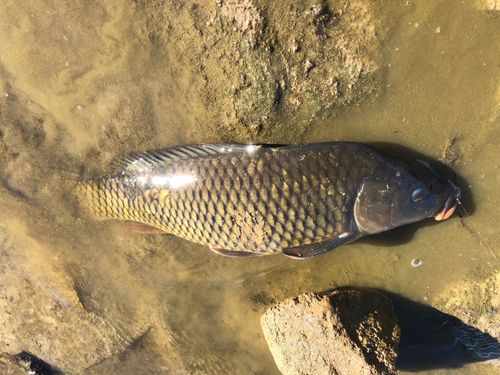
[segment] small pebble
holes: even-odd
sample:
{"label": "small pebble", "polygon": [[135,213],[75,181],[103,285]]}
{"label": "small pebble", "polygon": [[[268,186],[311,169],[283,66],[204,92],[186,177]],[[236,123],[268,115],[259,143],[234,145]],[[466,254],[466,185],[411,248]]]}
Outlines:
{"label": "small pebble", "polygon": [[411,265],[414,267],[418,267],[422,265],[423,261],[421,259],[415,258],[417,259],[412,260]]}
{"label": "small pebble", "polygon": [[315,64],[308,60],[306,60],[305,65],[305,71],[306,73],[310,71],[311,69],[315,67]]}
{"label": "small pebble", "polygon": [[441,28],[439,27],[437,27],[436,32],[436,33],[440,33],[441,32]]}

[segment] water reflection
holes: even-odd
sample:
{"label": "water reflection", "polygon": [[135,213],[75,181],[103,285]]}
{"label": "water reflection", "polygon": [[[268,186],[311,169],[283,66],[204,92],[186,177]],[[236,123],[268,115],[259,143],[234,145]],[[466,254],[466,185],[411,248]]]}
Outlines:
{"label": "water reflection", "polygon": [[165,186],[165,185],[173,188],[177,188],[182,186],[187,185],[195,181],[196,180],[194,176],[192,175],[182,175],[170,177],[155,175],[157,176],[153,176],[151,180],[152,184],[157,185]]}

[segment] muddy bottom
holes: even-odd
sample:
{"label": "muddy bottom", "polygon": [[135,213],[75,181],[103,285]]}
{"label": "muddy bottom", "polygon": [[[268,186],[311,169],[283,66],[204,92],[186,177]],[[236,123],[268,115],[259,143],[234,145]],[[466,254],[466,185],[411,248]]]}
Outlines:
{"label": "muddy bottom", "polygon": [[[499,49],[500,5],[490,1],[389,1],[382,6],[375,2],[337,1],[267,5],[258,1],[215,1],[198,4],[193,1],[109,2],[38,2],[6,0],[0,6],[0,327],[0,353],[31,353],[67,374],[134,374],[138,373],[201,374],[279,374],[260,328],[260,317],[271,304],[308,292],[322,292],[338,286],[362,286],[386,291],[425,306],[434,306],[498,338],[498,298],[493,290],[500,263],[499,203],[500,83]],[[112,172],[112,160],[135,151],[206,142],[308,143],[327,141],[352,141],[395,144],[450,165],[463,192],[461,221],[457,215],[438,223],[431,219],[347,245],[320,257],[299,261],[277,255],[245,259],[224,258],[201,246],[167,235],[143,235],[126,232],[119,221],[97,221],[81,210],[74,193],[75,181]],[[437,365],[401,368],[401,374],[498,374],[498,360],[453,359],[459,349],[450,344],[446,359]]]}

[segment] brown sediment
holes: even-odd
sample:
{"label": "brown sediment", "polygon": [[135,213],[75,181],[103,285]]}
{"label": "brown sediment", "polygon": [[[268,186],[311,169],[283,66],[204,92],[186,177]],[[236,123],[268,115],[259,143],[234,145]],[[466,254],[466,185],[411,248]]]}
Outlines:
{"label": "brown sediment", "polygon": [[242,213],[236,211],[235,218],[235,224],[234,229],[236,237],[239,237],[240,242],[242,240],[248,241],[255,244],[255,248],[247,250],[257,250],[260,248],[265,248],[269,244],[270,240],[265,230],[265,222],[260,214],[257,213],[255,217],[248,212]]}

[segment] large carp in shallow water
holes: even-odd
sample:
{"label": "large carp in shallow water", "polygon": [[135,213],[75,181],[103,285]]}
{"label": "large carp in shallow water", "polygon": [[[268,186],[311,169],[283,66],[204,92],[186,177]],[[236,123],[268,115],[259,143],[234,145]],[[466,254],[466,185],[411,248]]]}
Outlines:
{"label": "large carp in shallow water", "polygon": [[440,220],[448,218],[454,211],[460,198],[460,189],[451,182],[440,178],[428,164],[402,154],[363,144],[339,142],[279,147],[272,147],[232,144],[204,144],[196,146],[182,146],[130,155],[120,162],[114,174],[83,182],[79,185],[92,212],[101,217],[123,219],[142,224],[129,225],[130,229],[141,231],[147,225],[155,231],[169,233],[197,243],[206,245],[219,254],[230,256],[250,256],[281,253],[294,258],[307,258],[322,254],[366,235],[377,233],[430,217]]}

